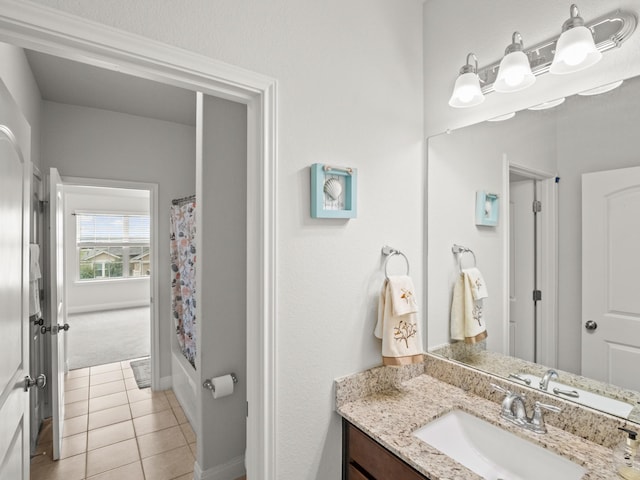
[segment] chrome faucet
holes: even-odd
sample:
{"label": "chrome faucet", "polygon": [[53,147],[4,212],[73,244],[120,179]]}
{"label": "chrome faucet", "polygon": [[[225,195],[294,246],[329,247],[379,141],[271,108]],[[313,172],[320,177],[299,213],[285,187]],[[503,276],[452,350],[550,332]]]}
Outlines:
{"label": "chrome faucet", "polygon": [[551,369],[549,369],[544,375],[542,379],[540,380],[539,385],[540,389],[544,390],[546,391],[548,387],[549,381],[553,378],[558,378],[558,374],[555,370]]}
{"label": "chrome faucet", "polygon": [[527,416],[524,396],[510,391],[495,384],[490,384],[494,389],[505,394],[505,397],[502,402],[500,416],[514,424],[522,427],[533,432],[543,434],[547,432],[542,409],[558,413],[562,410],[554,405],[546,404],[536,401],[534,405],[534,410],[530,418]]}

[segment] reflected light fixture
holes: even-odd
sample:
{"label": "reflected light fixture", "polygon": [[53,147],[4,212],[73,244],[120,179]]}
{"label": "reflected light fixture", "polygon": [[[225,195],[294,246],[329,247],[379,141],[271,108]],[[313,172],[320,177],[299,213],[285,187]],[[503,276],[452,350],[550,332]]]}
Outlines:
{"label": "reflected light fixture", "polygon": [[492,118],[487,120],[487,121],[492,122],[499,122],[507,120],[512,118],[515,117],[516,113],[512,112],[510,113],[498,116]]}
{"label": "reflected light fixture", "polygon": [[[480,80],[477,74],[477,57],[472,53],[468,53],[465,65],[461,67],[459,76],[456,81],[452,95],[449,101],[450,106],[456,108],[472,107],[478,105],[484,101],[484,97],[480,85]],[[474,60],[474,65],[469,64],[472,56]]]}
{"label": "reflected light fixture", "polygon": [[517,31],[512,34],[512,43],[505,49],[505,54],[500,63],[498,74],[494,86],[494,90],[503,93],[514,92],[522,90],[532,85],[536,79],[532,72],[528,56],[523,51],[523,42],[521,34]]}
{"label": "reflected light fixture", "polygon": [[579,71],[589,67],[596,63],[602,58],[602,54],[596,47],[592,31],[585,26],[584,20],[580,17],[578,8],[576,4],[572,4],[570,8],[570,18],[563,24],[562,33],[556,44],[556,51],[550,69],[550,73],[555,74],[567,74]]}
{"label": "reflected light fixture", "polygon": [[624,80],[621,80],[607,84],[591,89],[578,93],[578,95],[583,96],[588,96],[597,95],[611,91],[621,86]]}
{"label": "reflected light fixture", "polygon": [[557,99],[545,102],[528,108],[528,110],[538,111],[539,110],[544,110],[552,108],[564,103],[566,97],[562,97]]}

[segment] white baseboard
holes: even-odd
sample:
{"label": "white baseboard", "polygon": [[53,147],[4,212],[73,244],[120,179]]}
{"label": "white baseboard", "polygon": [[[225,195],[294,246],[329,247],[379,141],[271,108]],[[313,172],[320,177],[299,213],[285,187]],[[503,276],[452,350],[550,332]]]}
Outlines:
{"label": "white baseboard", "polygon": [[235,458],[224,464],[202,471],[198,462],[195,463],[194,468],[194,480],[234,480],[245,474],[244,455]]}
{"label": "white baseboard", "polygon": [[160,378],[160,381],[157,389],[160,390],[167,390],[171,388],[172,388],[172,376],[165,376]]}
{"label": "white baseboard", "polygon": [[130,308],[145,307],[150,305],[149,300],[145,301],[114,302],[109,303],[80,306],[73,307],[69,306],[67,308],[67,313],[71,314],[88,313],[92,312],[113,310]]}

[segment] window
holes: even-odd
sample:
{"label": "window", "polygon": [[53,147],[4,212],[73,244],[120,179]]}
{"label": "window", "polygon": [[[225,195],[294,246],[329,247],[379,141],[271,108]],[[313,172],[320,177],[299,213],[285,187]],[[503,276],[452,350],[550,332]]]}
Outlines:
{"label": "window", "polygon": [[78,278],[83,281],[145,277],[149,276],[151,271],[150,254],[150,217],[146,215],[132,215],[77,213],[76,218],[76,245],[78,253]]}

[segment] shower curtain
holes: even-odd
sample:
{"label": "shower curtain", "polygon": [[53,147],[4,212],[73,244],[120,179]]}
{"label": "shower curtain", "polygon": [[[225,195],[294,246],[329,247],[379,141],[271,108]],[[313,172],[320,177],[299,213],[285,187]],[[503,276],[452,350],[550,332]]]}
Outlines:
{"label": "shower curtain", "polygon": [[195,270],[196,266],[195,217],[196,202],[194,198],[184,201],[174,201],[171,207],[170,233],[171,280],[172,302],[172,310],[178,342],[182,353],[195,369],[196,349],[196,310],[195,299],[196,285]]}

